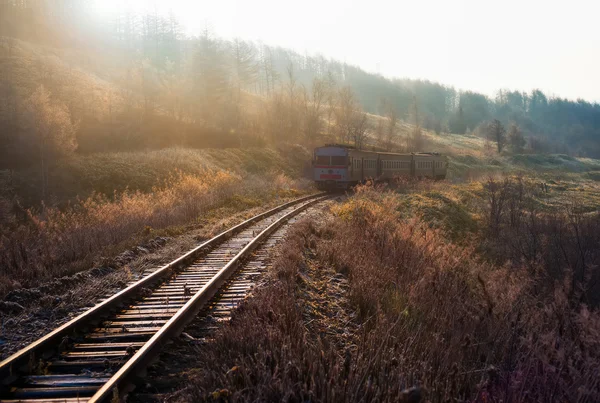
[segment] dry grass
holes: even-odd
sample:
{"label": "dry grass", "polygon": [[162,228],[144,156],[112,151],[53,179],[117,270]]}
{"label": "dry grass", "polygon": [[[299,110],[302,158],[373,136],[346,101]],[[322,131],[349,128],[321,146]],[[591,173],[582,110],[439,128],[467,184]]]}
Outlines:
{"label": "dry grass", "polygon": [[[348,202],[336,209],[334,221],[297,226],[283,248],[285,252],[274,265],[274,280],[241,310],[230,327],[224,328],[207,347],[200,350],[198,374],[189,388],[178,396],[181,400],[260,401],[419,401],[417,394],[424,393],[427,401],[536,402],[560,401],[591,402],[600,400],[598,377],[600,357],[600,313],[595,309],[570,297],[570,285],[559,281],[550,286],[540,275],[544,265],[498,265],[483,259],[476,244],[454,245],[444,233],[418,218],[402,218],[402,199],[398,194],[366,187]],[[308,268],[316,259],[322,267],[332,265],[349,278],[349,300],[358,312],[355,344],[343,344],[333,331],[313,329],[305,313]],[[410,386],[418,386],[420,391],[401,392]]]}
{"label": "dry grass", "polygon": [[206,170],[202,176],[179,173],[174,175],[161,186],[155,188],[152,193],[126,192],[116,194],[110,199],[101,195],[93,195],[64,209],[45,207],[38,214],[32,210],[22,210],[20,220],[11,220],[11,224],[4,227],[0,235],[0,295],[4,295],[10,289],[33,286],[51,278],[68,274],[81,269],[100,257],[110,248],[148,236],[154,232],[175,226],[193,224],[196,219],[214,209],[227,205],[239,210],[260,205],[265,201],[280,197],[291,197],[310,190],[310,186],[306,182],[292,180],[282,174],[248,175],[244,177],[230,172]]}

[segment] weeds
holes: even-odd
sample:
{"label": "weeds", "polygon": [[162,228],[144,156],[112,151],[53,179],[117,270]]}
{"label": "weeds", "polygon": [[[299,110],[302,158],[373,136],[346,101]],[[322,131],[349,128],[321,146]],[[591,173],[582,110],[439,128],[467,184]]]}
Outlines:
{"label": "weeds", "polygon": [[[215,341],[199,351],[200,374],[180,397],[187,401],[210,400],[250,401],[419,401],[422,397],[431,402],[460,401],[500,402],[551,401],[593,402],[600,400],[600,390],[597,380],[600,345],[600,313],[586,304],[572,304],[569,282],[554,282],[550,288],[540,274],[545,268],[535,261],[536,271],[525,266],[494,264],[483,258],[480,246],[472,240],[460,245],[451,242],[444,232],[418,217],[404,218],[402,212],[404,195],[372,187],[362,187],[350,200],[334,208],[335,219],[311,225],[305,223],[295,229],[283,248],[284,252],[274,265],[274,280],[236,314],[232,326],[223,328],[215,337]],[[314,264],[315,259],[322,268],[332,266],[349,278],[349,302],[357,311],[353,343],[345,344],[331,331],[313,329],[301,312],[307,305],[303,292],[307,282],[307,265]],[[511,214],[501,214],[500,230],[511,225]],[[510,210],[511,198],[507,197],[503,207]],[[489,232],[481,231],[478,236],[489,237]],[[565,228],[575,224],[570,221],[564,221]],[[527,220],[526,211],[520,219]]]}
{"label": "weeds", "polygon": [[162,229],[172,226],[189,224],[209,210],[228,205],[238,208],[244,208],[272,198],[293,196],[298,193],[298,183],[280,174],[268,174],[260,177],[251,175],[245,177],[229,172],[208,170],[201,176],[176,173],[151,193],[131,192],[116,193],[111,199],[98,194],[77,202],[64,209],[45,207],[38,211],[20,209],[21,221],[7,220],[0,234],[0,296],[14,288],[33,286],[53,277],[68,274],[77,269],[72,265],[84,259],[99,258],[105,248],[125,242],[136,236],[147,236],[155,229]]}

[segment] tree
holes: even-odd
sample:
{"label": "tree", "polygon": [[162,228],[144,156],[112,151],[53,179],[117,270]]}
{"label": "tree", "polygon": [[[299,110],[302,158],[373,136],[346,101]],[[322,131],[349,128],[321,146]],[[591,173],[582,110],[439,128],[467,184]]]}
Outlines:
{"label": "tree", "polygon": [[385,123],[384,119],[378,119],[375,128],[375,136],[380,147],[384,147],[385,143],[386,124]]}
{"label": "tree", "polygon": [[286,131],[288,136],[294,140],[298,138],[298,134],[301,129],[301,121],[300,96],[297,84],[298,80],[294,71],[294,66],[291,62],[288,66],[287,71],[288,80],[287,85],[286,92],[288,104],[287,112],[288,118],[288,123]]}
{"label": "tree", "polygon": [[391,151],[396,143],[397,132],[398,114],[397,110],[393,104],[388,100],[384,98],[381,102],[382,106],[383,113],[387,120],[384,130],[384,138],[383,145],[386,150]]}
{"label": "tree", "polygon": [[255,49],[247,43],[237,38],[233,40],[231,49],[232,57],[233,82],[235,87],[235,91],[233,95],[234,113],[232,125],[234,128],[238,129],[241,123],[242,113],[242,90],[248,88],[256,82],[258,74],[258,67],[255,60]]}
{"label": "tree", "polygon": [[41,185],[42,201],[46,198],[48,183],[48,175],[49,167],[59,158],[74,151],[76,147],[76,138],[77,124],[72,122],[70,113],[64,104],[51,102],[50,94],[42,84],[29,98],[26,102],[26,110],[27,120],[30,126],[29,148],[37,149],[41,174]]}
{"label": "tree", "polygon": [[332,117],[334,117],[336,105],[337,105],[337,85],[334,77],[331,71],[327,71],[327,77],[325,81],[326,89],[325,87],[326,95],[326,99],[328,107],[327,110],[327,131],[328,135],[332,135]]}
{"label": "tree", "polygon": [[222,114],[225,101],[225,97],[230,89],[229,82],[229,67],[225,59],[225,54],[217,41],[210,36],[206,30],[199,40],[193,56],[192,86],[195,97],[199,115],[202,119],[204,124],[208,124],[218,122],[224,125],[230,125],[226,118],[224,120]]}
{"label": "tree", "polygon": [[498,119],[493,119],[490,123],[487,130],[488,138],[496,143],[498,153],[501,153],[506,143],[506,131],[503,125]]}
{"label": "tree", "polygon": [[366,135],[368,128],[368,123],[367,114],[360,110],[356,109],[353,113],[350,123],[349,130],[349,137],[352,138],[355,147],[359,149],[363,148]]}
{"label": "tree", "polygon": [[353,90],[347,86],[342,88],[338,92],[338,106],[335,111],[336,119],[336,129],[339,140],[343,143],[350,141],[350,133],[355,111],[357,109],[357,105]]}
{"label": "tree", "polygon": [[412,116],[414,120],[414,126],[411,134],[410,143],[410,150],[415,151],[421,151],[423,147],[424,143],[420,122],[419,113],[418,103],[416,97],[413,97]]}
{"label": "tree", "polygon": [[450,133],[465,134],[467,129],[467,125],[465,121],[462,105],[459,105],[458,110],[454,116],[450,119],[449,126]]}
{"label": "tree", "polygon": [[310,95],[303,87],[303,94],[304,114],[303,118],[304,128],[303,132],[305,140],[310,144],[313,143],[320,134],[322,125],[321,118],[323,111],[323,105],[326,95],[326,84],[322,79],[314,78]]}
{"label": "tree", "polygon": [[526,141],[520,129],[516,123],[512,123],[509,129],[508,134],[508,141],[512,151],[516,153],[521,153],[526,145]]}

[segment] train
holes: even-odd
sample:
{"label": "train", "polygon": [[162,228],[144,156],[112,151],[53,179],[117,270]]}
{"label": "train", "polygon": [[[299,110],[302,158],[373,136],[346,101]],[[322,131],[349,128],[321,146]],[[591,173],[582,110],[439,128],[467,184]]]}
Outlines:
{"label": "train", "polygon": [[313,177],[318,189],[324,190],[345,189],[367,180],[384,181],[399,177],[426,178],[438,180],[445,179],[448,166],[447,157],[435,152],[399,153],[369,151],[357,149],[351,146],[330,144],[315,148],[312,161]]}

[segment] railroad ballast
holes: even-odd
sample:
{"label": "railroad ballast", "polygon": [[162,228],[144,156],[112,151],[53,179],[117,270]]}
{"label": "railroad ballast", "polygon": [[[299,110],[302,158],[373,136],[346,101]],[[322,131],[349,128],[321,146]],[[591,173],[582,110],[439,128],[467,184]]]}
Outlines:
{"label": "railroad ballast", "polygon": [[394,153],[359,150],[349,146],[332,144],[315,148],[312,162],[314,179],[319,189],[344,189],[369,179],[378,180],[387,180],[399,177],[429,178],[438,180],[445,179],[448,165],[447,157],[437,153]]}

